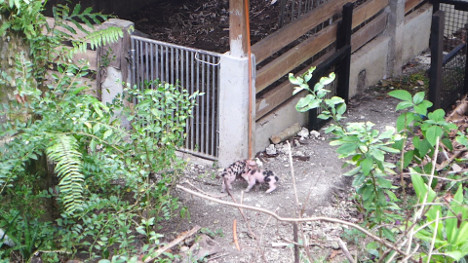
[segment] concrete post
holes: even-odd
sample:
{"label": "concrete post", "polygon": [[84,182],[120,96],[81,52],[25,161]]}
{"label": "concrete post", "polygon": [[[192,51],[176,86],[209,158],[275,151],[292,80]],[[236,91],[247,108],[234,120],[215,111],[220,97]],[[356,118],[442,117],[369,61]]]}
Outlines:
{"label": "concrete post", "polygon": [[[221,57],[220,64],[220,79],[219,102],[219,165],[224,168],[237,160],[248,158],[248,108],[249,104],[248,77],[248,60],[246,57],[242,58],[225,54]],[[255,92],[253,89],[252,102],[255,103]],[[253,65],[255,65],[255,61],[253,57]],[[255,87],[255,82],[252,86]],[[253,71],[252,75],[255,75]]]}
{"label": "concrete post", "polygon": [[101,101],[105,103],[110,102],[115,98],[115,96],[123,92],[123,82],[130,83],[129,74],[130,71],[128,63],[129,59],[130,41],[130,36],[129,29],[133,27],[133,22],[119,19],[111,19],[103,23],[102,27],[118,27],[123,30],[124,36],[117,42],[98,49],[98,65],[99,71],[97,75],[98,93]]}
{"label": "concrete post", "polygon": [[403,58],[402,51],[404,47],[401,43],[403,43],[404,34],[405,10],[405,4],[406,0],[394,0],[390,1],[389,0],[388,21],[387,33],[390,37],[389,48],[387,55],[387,76],[396,76],[401,75],[402,72],[401,67],[403,63]]}

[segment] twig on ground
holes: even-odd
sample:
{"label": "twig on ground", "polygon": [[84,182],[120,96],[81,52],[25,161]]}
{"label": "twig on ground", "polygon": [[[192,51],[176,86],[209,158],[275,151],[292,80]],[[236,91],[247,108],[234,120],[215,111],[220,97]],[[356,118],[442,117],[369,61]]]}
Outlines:
{"label": "twig on ground", "polygon": [[185,183],[189,185],[193,188],[200,192],[205,194],[206,195],[216,198],[223,198],[229,195],[226,194],[216,195],[215,195],[208,193],[200,189],[191,183],[187,180],[181,183]]}
{"label": "twig on ground", "polygon": [[239,252],[241,250],[238,242],[237,231],[237,222],[235,218],[233,221],[233,238],[235,245]]}
{"label": "twig on ground", "polygon": [[378,237],[362,227],[356,224],[342,220],[334,218],[324,217],[316,217],[296,218],[282,217],[269,210],[261,208],[226,201],[210,197],[194,191],[184,187],[180,185],[176,185],[176,189],[177,188],[186,192],[204,199],[208,200],[233,207],[242,208],[259,212],[270,215],[274,218],[279,221],[292,223],[296,223],[314,221],[322,221],[340,224],[346,225],[354,228],[363,233],[372,239],[396,251],[402,255],[407,257],[407,253],[402,251],[394,245],[390,243],[385,240]]}
{"label": "twig on ground", "polygon": [[[270,216],[265,223],[260,234],[260,236],[258,240],[258,248],[262,257],[263,261],[266,262],[267,262],[265,255],[265,246],[263,246],[263,250],[261,245],[263,241],[263,236],[264,232],[270,221],[272,217]],[[279,210],[279,206],[275,211],[275,213]]]}
{"label": "twig on ground", "polygon": [[345,256],[351,263],[356,262],[351,255],[349,251],[346,246],[346,245],[341,238],[338,238],[338,243]]}
{"label": "twig on ground", "polygon": [[[241,214],[247,226],[249,233],[252,238],[256,239],[256,235],[253,232],[250,226],[250,224],[241,207],[239,206],[237,207]],[[233,201],[233,202],[237,204],[237,202],[233,195],[231,193],[228,187],[226,187],[226,191]],[[241,197],[241,201],[242,203],[243,196],[243,192],[242,190]],[[228,185],[226,184],[226,180],[224,177],[223,181],[224,180],[225,185]]]}
{"label": "twig on ground", "polygon": [[175,239],[166,245],[152,253],[150,257],[145,260],[144,259],[144,263],[147,263],[152,261],[156,259],[163,253],[173,247],[187,238],[193,235],[198,232],[201,228],[201,227],[197,225],[190,230],[185,232],[180,235]]}
{"label": "twig on ground", "polygon": [[[303,205],[299,202],[298,193],[297,189],[296,184],[292,154],[292,150],[289,141],[286,141],[286,142],[288,146],[289,165],[290,163],[292,181],[295,198],[296,206],[296,215],[298,218],[302,218],[303,213],[304,209]],[[294,240],[297,244],[298,240],[298,226],[299,228],[300,226],[301,234],[304,245],[304,249],[306,254],[310,261],[312,259],[308,245],[308,241],[305,236],[302,224],[299,226],[296,222],[293,226],[294,236]],[[300,259],[299,248],[297,245],[294,245],[294,249],[295,261],[299,262]]]}

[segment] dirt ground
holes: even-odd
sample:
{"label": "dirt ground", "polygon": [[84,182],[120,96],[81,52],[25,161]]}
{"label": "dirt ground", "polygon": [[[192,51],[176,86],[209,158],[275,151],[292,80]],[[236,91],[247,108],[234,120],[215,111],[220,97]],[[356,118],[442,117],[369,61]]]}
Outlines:
{"label": "dirt ground", "polygon": [[[190,219],[175,218],[169,223],[162,227],[168,241],[172,240],[179,234],[196,226],[203,227],[201,232],[210,235],[209,242],[203,242],[203,252],[213,253],[205,259],[209,262],[275,262],[286,263],[293,262],[294,256],[291,242],[293,238],[293,226],[289,223],[280,222],[266,215],[256,211],[244,210],[248,223],[258,239],[254,239],[250,236],[247,224],[238,209],[194,196],[177,189],[177,195],[190,212]],[[299,202],[305,207],[303,216],[325,216],[357,223],[362,219],[362,215],[357,211],[353,202],[353,191],[350,178],[343,176],[347,168],[342,168],[343,161],[338,158],[334,147],[330,146],[328,136],[321,128],[319,136],[311,136],[301,141],[298,136],[292,139],[293,166]],[[296,217],[298,209],[295,200],[295,195],[287,145],[281,143],[274,146],[279,154],[269,157],[263,152],[257,154],[263,162],[264,168],[270,169],[280,178],[278,188],[270,194],[264,194],[265,188],[253,190],[243,195],[243,204],[274,211],[281,217]],[[398,101],[386,94],[394,88],[388,85],[388,81],[381,81],[379,85],[369,88],[362,96],[351,99],[348,108],[346,122],[372,122],[381,132],[387,126],[394,126],[398,113],[394,110]],[[347,227],[323,222],[310,222],[303,225],[305,235],[311,245],[311,254],[316,262],[347,262],[337,242]],[[211,164],[190,164],[180,185],[225,201],[233,201],[227,194],[221,194],[221,181],[218,170]],[[404,70],[404,74],[409,75],[427,68],[430,62],[424,54],[411,62]],[[238,181],[234,183],[232,193],[238,203],[241,199],[241,192],[246,186],[245,182]],[[188,250],[195,240],[189,239],[179,245],[178,252]],[[237,234],[240,251],[235,246],[233,230],[233,221],[237,222]],[[355,244],[347,243],[351,253],[358,253],[360,248]],[[192,262],[185,258],[182,262]],[[423,89],[422,85],[414,88]]]}
{"label": "dirt ground", "polygon": [[[177,194],[184,205],[188,207],[190,212],[190,220],[175,219],[165,229],[172,237],[197,225],[201,226],[207,232],[214,233],[214,241],[218,244],[213,246],[219,249],[208,262],[263,262],[259,249],[263,250],[267,262],[293,262],[293,250],[288,245],[293,238],[293,229],[290,223],[279,222],[259,212],[243,210],[255,235],[261,238],[260,244],[249,236],[248,228],[238,209],[204,200],[179,190]],[[299,202],[303,203],[305,208],[305,216],[326,216],[357,223],[359,216],[352,203],[352,191],[350,187],[351,179],[343,176],[342,160],[339,160],[322,129],[319,137],[310,137],[299,142],[298,138],[292,147],[293,165]],[[279,153],[276,157],[269,158],[262,154],[265,168],[272,170],[280,179],[278,189],[269,194],[264,194],[265,188],[250,191],[244,194],[243,203],[249,205],[274,211],[282,217],[295,217],[297,210],[290,164],[286,145],[282,143],[275,146]],[[369,91],[366,96],[353,100],[348,112],[347,121],[354,122],[369,121],[375,123],[379,129],[394,125],[397,114],[394,109],[398,101],[377,91]],[[326,223],[314,222],[303,225],[309,242],[313,244],[311,251],[318,262],[340,262],[344,259],[337,241],[344,230],[342,226]],[[217,176],[218,172],[213,166],[192,164],[187,169],[186,179],[189,183],[181,183],[185,187],[201,191],[225,201],[233,201],[227,194],[221,194],[221,179]],[[237,181],[233,187],[232,194],[239,203],[241,199],[241,192],[246,186],[245,182]],[[237,234],[241,252],[236,249],[233,239],[233,220],[237,220]]]}

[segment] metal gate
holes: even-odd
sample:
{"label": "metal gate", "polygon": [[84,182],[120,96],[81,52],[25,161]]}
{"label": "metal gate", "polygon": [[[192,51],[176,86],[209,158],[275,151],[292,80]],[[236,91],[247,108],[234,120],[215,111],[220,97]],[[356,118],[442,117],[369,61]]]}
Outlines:
{"label": "metal gate", "polygon": [[191,94],[196,91],[204,92],[203,96],[198,97],[196,105],[193,112],[194,117],[187,121],[186,130],[187,135],[184,148],[179,150],[212,160],[216,160],[219,154],[218,147],[219,138],[218,133],[218,101],[220,61],[221,54],[172,44],[136,36],[131,36],[131,84],[143,89],[144,83],[158,79],[161,81],[180,86],[185,89]]}

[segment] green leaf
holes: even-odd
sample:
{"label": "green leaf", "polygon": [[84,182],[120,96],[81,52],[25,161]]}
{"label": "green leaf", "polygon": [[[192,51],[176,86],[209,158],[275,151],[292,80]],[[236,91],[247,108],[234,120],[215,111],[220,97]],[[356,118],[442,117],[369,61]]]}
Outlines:
{"label": "green leaf", "polygon": [[407,101],[411,102],[412,101],[412,97],[410,93],[408,91],[404,90],[395,90],[388,93],[388,94],[393,97],[399,99],[403,101]]}
{"label": "green leaf", "polygon": [[108,137],[112,135],[113,131],[110,129],[108,129],[105,133],[104,131],[103,138],[104,140],[108,138]]}
{"label": "green leaf", "polygon": [[434,147],[436,143],[437,139],[437,138],[441,138],[443,131],[439,126],[430,126],[426,131],[426,138],[429,143]]}
{"label": "green leaf", "polygon": [[421,103],[422,102],[423,102],[425,96],[425,92],[419,92],[415,94],[413,98],[413,103],[416,104],[416,105]]}
{"label": "green leaf", "polygon": [[370,158],[365,158],[360,164],[362,171],[364,175],[368,175],[372,169],[373,167],[373,160]]}
{"label": "green leaf", "polygon": [[428,118],[431,120],[438,121],[444,121],[445,113],[446,112],[442,109],[438,109],[428,114]]}
{"label": "green leaf", "polygon": [[413,103],[410,101],[403,101],[399,103],[398,104],[396,107],[397,112],[398,110],[402,110],[413,106]]}
{"label": "green leaf", "polygon": [[337,153],[347,155],[352,153],[357,149],[358,145],[354,143],[346,143],[342,145],[337,149]]}

